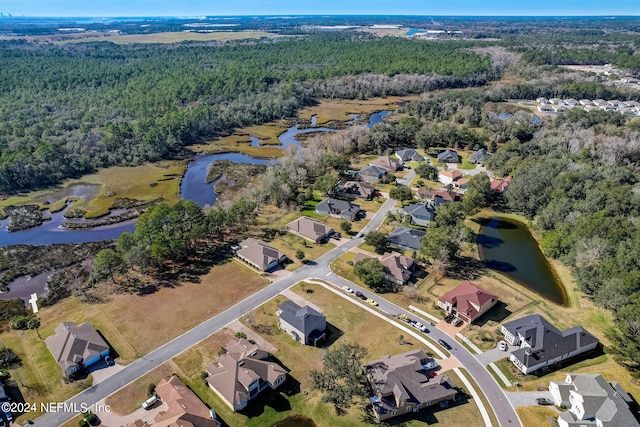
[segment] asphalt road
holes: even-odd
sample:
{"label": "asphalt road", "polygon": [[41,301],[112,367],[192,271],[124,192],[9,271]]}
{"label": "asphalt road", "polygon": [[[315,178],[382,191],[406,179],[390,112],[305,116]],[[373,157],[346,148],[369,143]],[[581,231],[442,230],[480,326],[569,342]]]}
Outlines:
{"label": "asphalt road", "polygon": [[[34,420],[35,425],[47,427],[61,425],[78,414],[69,408],[94,405],[94,404],[206,338],[230,323],[274,297],[284,290],[305,279],[314,278],[324,279],[338,287],[349,286],[378,301],[380,310],[396,315],[404,313],[427,326],[431,330],[427,335],[436,340],[443,339],[451,344],[453,348],[450,353],[459,360],[471,375],[487,398],[501,426],[521,426],[519,419],[503,391],[481,363],[460,344],[430,324],[428,320],[420,318],[409,312],[337,275],[331,273],[330,262],[364,241],[362,235],[378,228],[396,202],[392,199],[388,199],[358,236],[343,244],[243,300],[132,363],[113,375],[66,401],[66,405],[56,412],[49,412]],[[398,182],[407,185],[416,174],[412,169],[404,179]],[[99,409],[95,414],[100,416]]]}

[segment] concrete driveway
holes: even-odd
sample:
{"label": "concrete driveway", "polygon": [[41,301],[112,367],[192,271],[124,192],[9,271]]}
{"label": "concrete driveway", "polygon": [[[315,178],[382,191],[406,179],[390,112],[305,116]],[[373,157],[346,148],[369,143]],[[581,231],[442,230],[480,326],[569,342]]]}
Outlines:
{"label": "concrete driveway", "polygon": [[478,355],[476,357],[483,365],[487,365],[490,363],[506,358],[508,358],[512,351],[519,349],[517,346],[508,345],[508,350],[504,351],[500,350],[497,346],[494,348]]}
{"label": "concrete driveway", "polygon": [[93,385],[97,384],[101,382],[125,368],[125,366],[117,364],[108,367],[104,361],[101,361],[91,366],[90,372],[93,378]]}
{"label": "concrete driveway", "polygon": [[[514,407],[523,406],[538,406],[536,399],[539,398],[546,398],[552,401],[551,393],[548,391],[519,392],[505,391],[506,396]],[[547,406],[557,410],[554,406],[551,405]]]}

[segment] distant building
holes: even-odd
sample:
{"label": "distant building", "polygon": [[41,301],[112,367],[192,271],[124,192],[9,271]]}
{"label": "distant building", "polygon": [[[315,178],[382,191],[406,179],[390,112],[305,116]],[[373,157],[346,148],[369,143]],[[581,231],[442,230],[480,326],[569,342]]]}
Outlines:
{"label": "distant building", "polygon": [[179,377],[174,375],[169,380],[164,379],[159,382],[155,389],[157,395],[163,403],[167,406],[167,410],[161,411],[155,416],[154,421],[150,424],[139,419],[130,424],[129,427],[219,427],[221,423],[213,418],[215,413],[208,408],[195,394],[195,393],[182,382]]}
{"label": "distant building", "polygon": [[266,272],[285,262],[287,258],[285,254],[281,252],[277,249],[260,240],[252,238],[248,238],[239,243],[240,248],[236,252],[236,256],[258,270]]}
{"label": "distant building", "polygon": [[454,182],[463,177],[463,175],[460,171],[456,170],[440,170],[438,176],[438,180],[445,185],[454,184]]}
{"label": "distant building", "polygon": [[640,80],[631,76],[625,76],[621,78],[621,81],[624,83],[632,84],[636,84],[640,83]]}
{"label": "distant building", "polygon": [[334,232],[332,228],[316,220],[304,216],[291,222],[286,225],[287,231],[298,235],[306,239],[315,243],[319,243],[326,242]]}
{"label": "distant building", "polygon": [[370,400],[372,404],[374,416],[378,422],[411,412],[416,412],[421,409],[438,404],[441,402],[454,399],[457,393],[456,386],[447,375],[438,375],[434,378],[430,378],[427,374],[429,369],[426,368],[431,360],[422,349],[419,349],[396,355],[387,355],[365,364],[363,368],[374,393]]}
{"label": "distant building", "polygon": [[561,427],[597,427],[640,426],[629,407],[634,401],[618,382],[607,382],[601,374],[567,374],[565,381],[550,381],[549,388],[554,404],[569,409],[560,413],[557,424]]}
{"label": "distant building", "polygon": [[100,361],[110,353],[110,349],[107,343],[97,331],[87,322],[78,326],[73,322],[63,322],[55,329],[55,334],[45,339],[46,344],[54,358],[62,370],[65,377],[71,378],[84,368],[86,368]]}
{"label": "distant building", "polygon": [[438,306],[448,313],[454,314],[458,318],[469,323],[471,323],[494,306],[498,301],[498,297],[468,281],[463,281],[453,289],[441,296],[438,300]]}
{"label": "distant building", "polygon": [[[404,285],[411,279],[415,266],[415,261],[414,259],[395,252],[384,254],[380,259],[380,261],[383,266],[383,272],[386,279],[399,285]],[[354,259],[354,262],[360,261],[372,257],[363,253],[357,253]]]}
{"label": "distant building", "polygon": [[369,165],[362,168],[356,175],[357,179],[370,183],[378,183],[382,179],[388,174],[387,170],[381,167]]}
{"label": "distant building", "polygon": [[437,159],[438,157],[438,160],[444,163],[459,163],[459,157],[456,151],[450,150],[445,150],[438,154]]}
{"label": "distant building", "polygon": [[395,172],[401,168],[403,163],[402,161],[392,158],[389,156],[383,156],[370,162],[370,166],[377,166],[382,168],[391,173]]}
{"label": "distant building", "polygon": [[540,104],[548,104],[549,102],[550,101],[546,98],[542,97],[539,97],[535,100]]}
{"label": "distant building", "polygon": [[510,358],[513,364],[526,374],[594,349],[598,345],[598,340],[579,325],[561,332],[540,315],[530,315],[505,323],[501,328],[505,341],[512,345],[520,345],[519,349],[512,352]]}
{"label": "distant building", "polygon": [[416,225],[425,226],[429,226],[434,219],[436,214],[434,206],[426,202],[421,202],[407,205],[403,209],[406,215],[411,216],[411,222]]}
{"label": "distant building", "polygon": [[400,160],[404,162],[411,161],[423,161],[426,159],[415,150],[410,148],[407,148],[396,151],[395,154]]}
{"label": "distant building", "polygon": [[369,183],[356,181],[348,181],[339,185],[336,190],[336,194],[340,197],[351,198],[353,199],[358,198],[362,198],[368,200],[374,197],[375,187]]}
{"label": "distant building", "polygon": [[361,210],[359,205],[353,204],[348,201],[331,198],[325,198],[315,208],[316,213],[347,220],[355,220],[357,217]]}
{"label": "distant building", "polygon": [[550,100],[549,98],[549,103],[556,105],[564,105],[564,100],[559,98],[551,98]]}
{"label": "distant building", "polygon": [[427,233],[424,231],[401,226],[395,228],[387,237],[387,241],[389,246],[403,250],[418,251],[421,246],[421,239]]}
{"label": "distant building", "polygon": [[496,191],[502,193],[507,190],[512,180],[513,179],[509,176],[505,176],[504,178],[498,179],[491,179],[490,184],[490,186],[491,190]]}
{"label": "distant building", "polygon": [[420,187],[417,192],[418,196],[424,200],[429,202],[437,207],[445,203],[452,202],[460,202],[462,199],[462,195],[451,190],[447,189],[439,189],[435,190],[424,187]]}
{"label": "distant building", "polygon": [[280,329],[293,337],[293,339],[305,345],[311,345],[316,346],[320,341],[326,337],[326,317],[311,307],[307,306],[301,307],[292,301],[286,301],[279,305],[278,317],[279,315],[278,324]]}
{"label": "distant building", "polygon": [[480,148],[480,149],[474,152],[470,157],[470,163],[477,164],[482,164],[484,163],[484,159],[488,154],[487,150],[484,148]]}
{"label": "distant building", "polygon": [[583,106],[592,106],[593,104],[594,103],[590,100],[586,99],[583,99],[579,101],[579,104]]}
{"label": "distant building", "polygon": [[574,107],[578,105],[578,101],[572,98],[570,98],[564,100],[565,105],[569,106],[570,107]]}
{"label": "distant building", "polygon": [[226,352],[218,356],[218,360],[206,368],[207,375],[206,380],[210,387],[234,412],[245,408],[250,400],[257,398],[260,392],[268,388],[275,389],[284,383],[287,375],[287,371],[271,359],[269,353],[256,344],[252,343],[245,339],[240,338],[229,341],[225,348]]}
{"label": "distant building", "polygon": [[539,112],[550,113],[555,111],[552,105],[548,104],[541,104],[537,106],[537,109]]}

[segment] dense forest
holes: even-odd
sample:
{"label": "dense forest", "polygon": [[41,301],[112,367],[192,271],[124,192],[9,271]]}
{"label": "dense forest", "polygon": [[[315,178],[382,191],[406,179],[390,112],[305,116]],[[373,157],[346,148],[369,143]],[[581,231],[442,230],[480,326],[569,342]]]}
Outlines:
{"label": "dense forest", "polygon": [[[0,42],[0,80],[4,83],[0,89],[0,192],[9,193],[57,183],[62,179],[114,164],[131,165],[176,155],[182,147],[204,137],[254,123],[261,123],[294,115],[297,109],[312,102],[315,97],[355,97],[415,93],[438,88],[483,84],[494,77],[490,59],[469,50],[474,45],[469,42],[427,43],[398,39],[354,38],[344,35],[326,34],[312,37],[275,42],[239,43],[226,46],[181,45],[121,46],[105,43],[37,47],[22,41]],[[343,80],[337,85],[330,84],[341,76],[368,75],[373,77]]]}

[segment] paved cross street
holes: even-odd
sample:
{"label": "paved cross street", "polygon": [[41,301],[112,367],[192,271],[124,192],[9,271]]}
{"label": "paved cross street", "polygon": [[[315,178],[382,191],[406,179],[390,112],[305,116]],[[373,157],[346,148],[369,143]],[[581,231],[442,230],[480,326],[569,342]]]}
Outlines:
{"label": "paved cross street", "polygon": [[[426,325],[430,322],[415,315],[337,275],[331,274],[330,265],[331,261],[363,242],[363,237],[356,237],[307,264],[234,305],[137,360],[104,380],[68,400],[67,407],[94,404],[201,341],[252,310],[260,306],[286,289],[305,279],[316,278],[326,281],[340,288],[346,285],[378,301],[380,310],[393,315],[404,313]],[[452,345],[451,355],[458,359],[475,381],[487,398],[501,426],[521,426],[520,421],[504,392],[482,364],[460,344],[435,327],[429,327],[431,333],[425,334],[436,341],[443,338]],[[36,425],[45,426],[53,426],[62,424],[74,417],[76,413],[63,410],[45,414],[34,420]],[[359,235],[360,236],[378,228],[396,202],[388,198]],[[416,173],[412,170],[399,182],[405,185],[410,183]]]}

